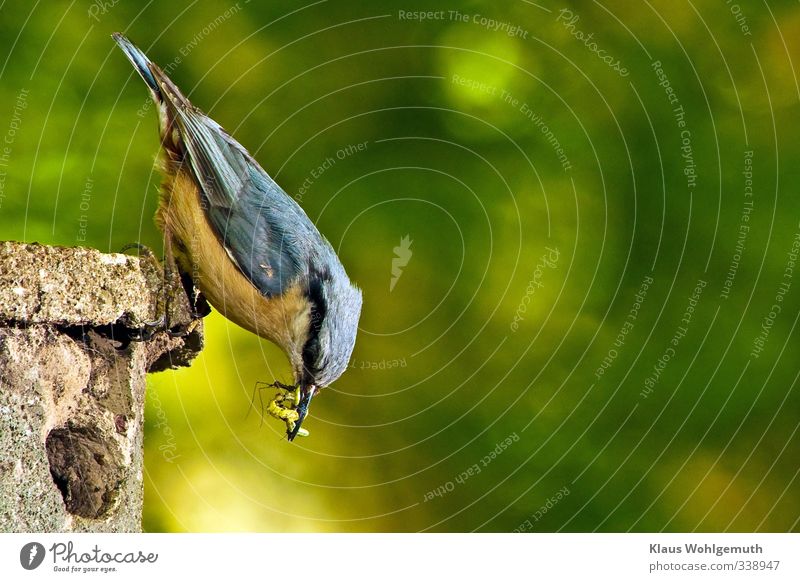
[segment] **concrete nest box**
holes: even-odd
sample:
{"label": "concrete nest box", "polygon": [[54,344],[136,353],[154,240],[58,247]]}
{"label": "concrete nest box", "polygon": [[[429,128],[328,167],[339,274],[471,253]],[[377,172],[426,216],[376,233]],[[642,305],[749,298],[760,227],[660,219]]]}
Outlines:
{"label": "concrete nest box", "polygon": [[[102,253],[89,248],[65,248],[22,243],[0,242],[0,532],[140,531],[143,490],[143,421],[146,373],[190,364],[203,346],[201,321],[192,321],[189,302],[177,275],[165,284],[163,269],[154,258]],[[156,320],[168,304],[170,325],[183,324],[191,330],[185,337],[174,337],[160,331],[145,341],[130,341],[145,322]]]}

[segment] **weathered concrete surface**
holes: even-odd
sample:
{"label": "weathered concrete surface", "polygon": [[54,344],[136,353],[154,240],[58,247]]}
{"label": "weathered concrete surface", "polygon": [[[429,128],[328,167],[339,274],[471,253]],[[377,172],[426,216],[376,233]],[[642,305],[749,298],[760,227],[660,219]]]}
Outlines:
{"label": "weathered concrete surface", "polygon": [[162,331],[146,342],[118,342],[145,321],[152,321],[163,306],[165,294],[173,289],[170,324],[190,322],[188,301],[178,280],[163,288],[161,267],[151,260],[119,254],[104,254],[87,248],[63,248],[7,242],[0,244],[0,531],[140,531],[143,493],[143,419],[146,373],[189,364],[202,348],[201,321],[194,322],[189,336],[175,339]]}

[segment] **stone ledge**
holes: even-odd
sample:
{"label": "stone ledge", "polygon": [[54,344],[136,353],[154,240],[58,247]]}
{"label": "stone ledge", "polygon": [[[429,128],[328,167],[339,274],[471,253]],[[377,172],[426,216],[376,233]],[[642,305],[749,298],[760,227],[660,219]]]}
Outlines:
{"label": "stone ledge", "polygon": [[62,326],[81,325],[97,326],[110,324],[123,320],[134,327],[155,319],[160,276],[156,262],[123,254],[105,254],[93,249],[80,247],[70,248],[11,242],[2,242],[0,246],[0,321],[14,321],[22,323],[44,323]]}
{"label": "stone ledge", "polygon": [[163,288],[161,267],[153,260],[120,254],[104,254],[93,249],[52,247],[35,244],[4,242],[0,244],[0,532],[140,531],[143,493],[143,423],[146,372],[188,365],[203,347],[202,321],[193,322],[190,335],[178,339],[160,331],[147,341],[126,342],[124,337],[144,322],[154,320],[166,293],[174,290],[170,310],[170,323],[190,323],[189,303],[178,279]]}

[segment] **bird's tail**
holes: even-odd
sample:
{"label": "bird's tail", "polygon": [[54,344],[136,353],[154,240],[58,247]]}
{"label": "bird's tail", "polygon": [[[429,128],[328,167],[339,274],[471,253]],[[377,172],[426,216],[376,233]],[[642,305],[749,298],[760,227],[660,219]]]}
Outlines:
{"label": "bird's tail", "polygon": [[175,126],[177,118],[184,113],[191,113],[194,109],[189,101],[163,71],[145,55],[145,53],[120,33],[114,33],[112,36],[145,82],[158,110],[162,144],[171,155],[173,159],[181,159],[185,148],[181,136],[172,131]]}
{"label": "bird's tail", "polygon": [[143,51],[135,45],[121,33],[114,33],[112,36],[134,66],[147,85],[156,103],[165,103],[175,108],[182,109],[193,109],[189,101],[163,71],[146,56]]}
{"label": "bird's tail", "polygon": [[115,41],[123,51],[147,85],[155,102],[160,103],[163,99],[160,87],[154,75],[153,70],[154,65],[146,55],[126,37],[120,33],[116,32],[112,36]]}

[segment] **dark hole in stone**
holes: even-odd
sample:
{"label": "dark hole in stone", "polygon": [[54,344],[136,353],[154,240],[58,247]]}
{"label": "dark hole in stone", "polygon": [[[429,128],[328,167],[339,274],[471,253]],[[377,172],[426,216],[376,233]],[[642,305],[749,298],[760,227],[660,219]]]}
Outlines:
{"label": "dark hole in stone", "polygon": [[125,350],[130,343],[136,331],[133,327],[128,325],[121,319],[114,323],[102,325],[90,326],[77,325],[73,326],[63,326],[59,327],[60,331],[77,341],[81,342],[88,345],[93,342],[90,332],[94,332],[98,336],[110,340],[118,344],[118,350]]}
{"label": "dark hole in stone", "polygon": [[170,369],[186,365],[194,358],[194,355],[202,351],[204,342],[203,335],[200,330],[195,329],[183,338],[183,346],[164,353],[148,367],[148,373],[153,373]]}
{"label": "dark hole in stone", "polygon": [[65,427],[53,429],[47,436],[46,445],[51,475],[64,500],[67,510],[71,513],[82,517],[95,519],[105,516],[111,509],[118,495],[122,482],[123,471],[118,462],[120,455],[115,454],[116,444],[104,440],[96,429],[69,425]]}
{"label": "dark hole in stone", "polygon": [[68,492],[68,486],[67,481],[60,476],[56,474],[51,471],[51,475],[57,487],[61,493],[62,497],[66,499]]}

